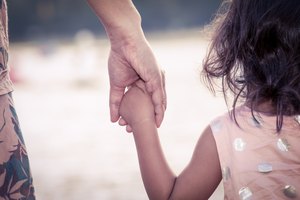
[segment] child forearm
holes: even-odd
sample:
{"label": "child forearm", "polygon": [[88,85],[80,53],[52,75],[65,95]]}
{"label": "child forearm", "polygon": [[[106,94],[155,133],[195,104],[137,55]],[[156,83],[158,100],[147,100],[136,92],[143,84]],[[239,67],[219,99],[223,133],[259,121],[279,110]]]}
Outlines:
{"label": "child forearm", "polygon": [[171,170],[168,165],[164,157],[162,149],[160,143],[155,122],[150,121],[146,122],[143,122],[143,126],[137,125],[133,127],[133,132],[137,150],[140,168],[144,185],[148,195],[149,199],[153,199],[158,200],[160,199],[165,200],[169,198],[171,194],[173,187],[175,183],[176,177]]}

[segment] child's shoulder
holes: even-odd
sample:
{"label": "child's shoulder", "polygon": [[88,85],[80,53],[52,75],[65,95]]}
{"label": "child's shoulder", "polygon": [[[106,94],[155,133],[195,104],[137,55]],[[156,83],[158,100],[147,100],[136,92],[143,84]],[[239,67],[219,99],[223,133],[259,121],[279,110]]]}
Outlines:
{"label": "child's shoulder", "polygon": [[237,118],[240,118],[241,115],[246,115],[247,109],[242,106],[235,108],[235,111],[232,110],[232,109],[225,112],[221,113],[218,115],[212,120],[211,120],[210,124],[209,124],[213,133],[216,133],[229,127],[233,125],[234,126],[238,125],[236,123]]}
{"label": "child's shoulder", "polygon": [[[235,110],[229,110],[226,112],[217,116],[210,122],[210,126],[213,133],[226,132],[229,134],[239,134],[241,133],[246,134],[250,133],[253,135],[261,136],[262,133],[273,137],[276,132],[277,115],[270,115],[263,113],[252,111],[248,106],[242,105],[243,106],[236,107]],[[282,129],[280,133],[284,133],[288,135],[299,135],[300,128],[300,124],[299,115],[297,116],[283,116],[283,124]]]}
{"label": "child's shoulder", "polygon": [[228,134],[239,134],[239,133],[251,130],[251,129],[259,127],[261,122],[261,117],[259,114],[251,112],[251,109],[244,105],[235,108],[234,110],[232,109],[217,116],[210,122],[210,126],[213,133],[216,134],[222,132],[228,132]]}

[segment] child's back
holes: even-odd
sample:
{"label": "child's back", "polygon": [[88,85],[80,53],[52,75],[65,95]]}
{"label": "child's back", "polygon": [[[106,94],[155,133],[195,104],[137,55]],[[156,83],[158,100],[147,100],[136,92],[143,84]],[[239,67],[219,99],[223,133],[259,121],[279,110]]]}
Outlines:
{"label": "child's back", "polygon": [[284,117],[284,123],[282,128],[280,134],[276,134],[276,117],[254,112],[255,118],[253,117],[250,108],[243,106],[236,109],[236,119],[239,125],[239,127],[234,120],[228,113],[215,119],[211,124],[211,128],[215,139],[222,171],[223,181],[225,192],[225,199],[277,199],[296,198],[300,190],[300,150],[299,146],[300,142],[300,125],[294,116]]}

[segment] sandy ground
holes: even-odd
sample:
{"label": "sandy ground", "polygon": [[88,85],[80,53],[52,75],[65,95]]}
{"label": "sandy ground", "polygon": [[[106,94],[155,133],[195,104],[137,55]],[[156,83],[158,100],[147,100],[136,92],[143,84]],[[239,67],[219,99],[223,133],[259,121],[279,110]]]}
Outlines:
{"label": "sandy ground", "polygon": [[[42,200],[138,200],[147,199],[140,176],[135,148],[132,136],[116,124],[110,123],[108,105],[108,78],[106,68],[106,62],[109,50],[109,45],[106,38],[94,38],[89,32],[81,32],[75,37],[73,42],[53,41],[12,44],[11,49],[11,64],[14,68],[14,76],[17,81],[14,94],[15,102],[31,161],[31,165],[37,197]],[[168,101],[168,107],[164,122],[159,131],[164,151],[171,166],[177,174],[185,167],[190,158],[197,140],[205,126],[217,115],[226,110],[223,100],[212,96],[199,80],[199,72],[201,68],[201,63],[206,50],[207,44],[197,29],[184,32],[155,34],[148,37],[159,62],[166,72]],[[223,193],[221,185],[210,199],[223,199]]]}

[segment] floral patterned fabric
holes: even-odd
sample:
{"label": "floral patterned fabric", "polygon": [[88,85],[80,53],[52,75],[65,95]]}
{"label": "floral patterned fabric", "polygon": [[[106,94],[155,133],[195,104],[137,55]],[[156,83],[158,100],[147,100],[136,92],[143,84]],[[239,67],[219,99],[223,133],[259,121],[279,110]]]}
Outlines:
{"label": "floral patterned fabric", "polygon": [[29,166],[29,162],[27,153],[22,135],[19,124],[18,118],[14,107],[12,98],[11,94],[8,94],[0,96],[0,162],[0,200],[16,199],[19,200],[34,200],[34,189],[32,183],[32,178]]}
{"label": "floral patterned fabric", "polygon": [[6,94],[12,91],[13,89],[13,85],[9,77],[8,57],[8,51],[9,45],[8,34],[7,15],[7,5],[5,0],[0,0],[0,95]]}
{"label": "floral patterned fabric", "polygon": [[28,157],[15,109],[13,103],[11,92],[13,89],[9,76],[8,57],[8,50],[9,44],[8,40],[7,19],[7,5],[5,0],[0,0],[0,200],[35,200],[34,189],[32,183],[32,178],[30,170]]}

